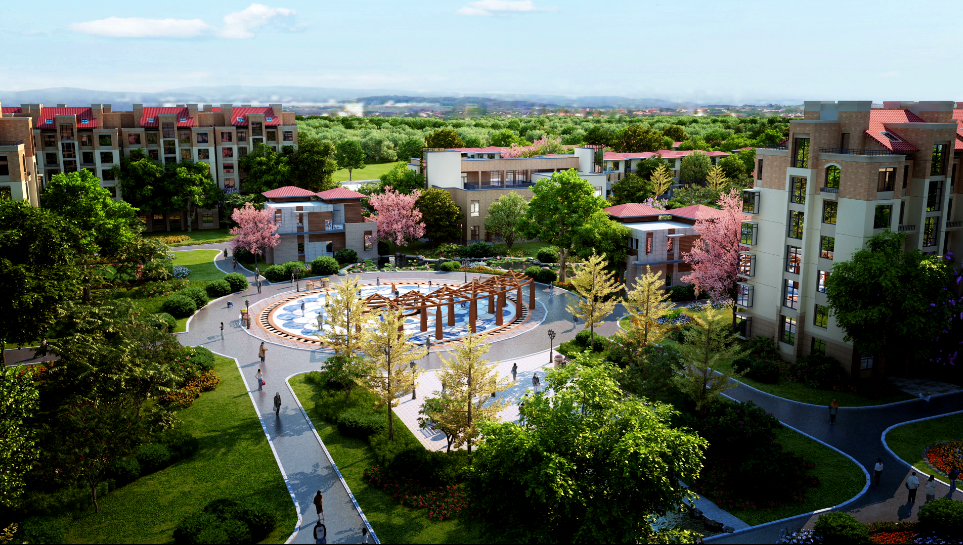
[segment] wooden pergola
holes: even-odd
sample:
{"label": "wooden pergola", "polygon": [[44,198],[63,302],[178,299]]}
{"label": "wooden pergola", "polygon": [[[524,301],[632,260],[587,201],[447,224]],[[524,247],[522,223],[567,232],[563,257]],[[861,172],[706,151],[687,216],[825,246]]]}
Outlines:
{"label": "wooden pergola", "polygon": [[508,302],[507,297],[510,292],[515,291],[515,316],[522,316],[523,293],[522,288],[529,286],[529,307],[533,309],[535,296],[535,283],[531,278],[511,270],[499,276],[492,276],[482,281],[474,280],[457,288],[443,286],[427,295],[413,291],[391,298],[378,294],[373,294],[365,299],[366,306],[372,310],[383,310],[402,311],[406,317],[420,314],[421,332],[428,332],[428,314],[434,308],[435,316],[435,340],[444,340],[442,307],[447,305],[447,326],[455,326],[455,305],[468,303],[469,307],[468,332],[475,334],[478,315],[478,304],[480,300],[487,299],[489,313],[494,314],[497,326],[503,325],[502,311]]}

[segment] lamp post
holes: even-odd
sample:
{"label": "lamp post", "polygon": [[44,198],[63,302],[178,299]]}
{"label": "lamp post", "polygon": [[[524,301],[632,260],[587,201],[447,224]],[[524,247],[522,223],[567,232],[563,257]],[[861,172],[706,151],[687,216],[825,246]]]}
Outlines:
{"label": "lamp post", "polygon": [[556,332],[555,334],[554,330],[550,329],[547,333],[550,340],[550,344],[549,363],[552,363],[553,349],[553,345],[554,339],[556,336]]}
{"label": "lamp post", "polygon": [[415,377],[415,370],[416,364],[413,360],[411,363],[410,361],[410,366],[412,373],[412,400],[416,400]]}

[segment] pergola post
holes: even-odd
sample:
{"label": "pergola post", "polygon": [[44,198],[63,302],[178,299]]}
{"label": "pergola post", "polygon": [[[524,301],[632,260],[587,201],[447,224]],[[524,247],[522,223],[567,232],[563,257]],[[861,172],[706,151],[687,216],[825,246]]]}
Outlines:
{"label": "pergola post", "polygon": [[505,305],[505,291],[503,290],[498,293],[497,302],[495,311],[496,321],[496,325],[500,326],[503,325],[503,309]]}
{"label": "pergola post", "polygon": [[420,310],[421,324],[420,331],[424,332],[428,331],[427,318],[427,311],[428,313],[427,306],[423,300]]}
{"label": "pergola post", "polygon": [[443,327],[442,310],[442,305],[440,302],[436,307],[436,333],[435,331],[436,340],[443,340],[443,332],[442,325]]}
{"label": "pergola post", "polygon": [[449,298],[448,319],[448,326],[452,328],[455,324],[455,296],[450,294]]}
{"label": "pergola post", "polygon": [[495,311],[495,291],[490,290],[488,294],[488,313],[493,314]]}
{"label": "pergola post", "polygon": [[518,286],[516,294],[516,317],[521,317],[522,303],[522,290],[521,286]]}
{"label": "pergola post", "polygon": [[476,330],[477,310],[477,292],[473,291],[470,302],[469,323],[469,333],[474,334]]}
{"label": "pergola post", "polygon": [[534,280],[530,280],[530,289],[529,306],[530,308],[534,308],[535,293],[535,284]]}

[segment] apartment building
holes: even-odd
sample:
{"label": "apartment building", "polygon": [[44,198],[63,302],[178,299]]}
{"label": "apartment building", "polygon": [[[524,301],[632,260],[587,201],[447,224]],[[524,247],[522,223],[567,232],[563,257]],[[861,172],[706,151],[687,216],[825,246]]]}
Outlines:
{"label": "apartment building", "polygon": [[374,259],[378,258],[376,241],[377,223],[367,221],[362,215],[361,194],[344,188],[337,188],[318,193],[292,186],[287,186],[261,193],[269,200],[266,205],[275,208],[275,221],[278,226],[277,233],[280,237],[279,244],[268,251],[265,257],[268,263],[278,264],[290,261],[310,262],[318,257],[329,256],[342,249],[348,248],[356,251],[360,259]]}
{"label": "apartment building", "polygon": [[[632,152],[628,153],[612,152],[604,152],[603,171],[606,175],[609,182],[614,182],[622,179],[627,174],[637,169],[640,161],[658,156],[667,162],[671,171],[674,180],[679,182],[679,175],[682,160],[687,156],[699,152],[698,150],[661,150],[653,152]],[[709,156],[712,164],[717,165],[719,160],[731,154],[721,151],[701,151]]]}
{"label": "apartment building", "polygon": [[20,108],[4,107],[0,106],[0,196],[19,201],[26,200],[35,206],[39,205],[40,180],[42,175],[38,171],[35,148],[30,120],[13,116]]}
{"label": "apartment building", "polygon": [[955,109],[953,102],[885,102],[883,108],[872,108],[870,101],[805,102],[804,119],[791,121],[789,138],[783,147],[757,149],[754,189],[744,191],[744,212],[752,218],[743,223],[742,241],[750,248],[743,255],[741,268],[746,280],[740,284],[738,304],[744,308],[743,335],[774,338],[784,355],[790,360],[816,352],[829,354],[842,362],[853,378],[868,377],[876,365],[884,373],[886,362],[855,351],[829,313],[825,286],[834,262],[848,260],[872,235],[886,229],[907,233],[906,248],[938,254],[963,252],[963,214],[959,210],[961,186],[954,182],[963,150],[963,110]]}
{"label": "apartment building", "polygon": [[[260,107],[224,105],[219,106],[187,104],[170,107],[147,107],[134,103],[132,111],[114,111],[110,105],[94,104],[89,107],[69,107],[63,103],[50,108],[40,104],[24,104],[17,108],[3,108],[0,125],[7,123],[8,116],[30,126],[26,134],[21,130],[9,141],[30,140],[25,152],[36,158],[35,190],[42,191],[44,181],[59,173],[87,169],[101,180],[101,186],[107,188],[116,199],[123,199],[122,191],[112,169],[136,148],[158,163],[174,163],[189,160],[208,164],[213,177],[222,189],[239,188],[241,174],[236,162],[260,142],[277,150],[284,146],[297,146],[298,141],[295,114],[282,111],[281,103]],[[147,231],[186,229],[186,213],[160,213],[141,211]],[[197,215],[195,229],[214,228],[218,225],[217,210],[203,210]]]}

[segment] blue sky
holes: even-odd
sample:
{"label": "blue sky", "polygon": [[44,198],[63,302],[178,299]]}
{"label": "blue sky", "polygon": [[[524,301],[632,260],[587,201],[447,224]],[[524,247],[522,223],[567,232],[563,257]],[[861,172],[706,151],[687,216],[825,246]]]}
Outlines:
{"label": "blue sky", "polygon": [[957,6],[951,3],[920,0],[914,2],[817,0],[804,2],[671,0],[666,1],[472,0],[399,1],[361,0],[312,2],[295,0],[229,1],[216,3],[174,0],[161,3],[47,0],[42,4],[8,1],[0,4],[0,46],[5,53],[0,66],[0,90],[11,91],[65,86],[118,91],[156,91],[180,87],[218,85],[269,85],[404,90],[429,92],[606,95],[677,100],[732,101],[763,99],[847,100],[963,100]]}

